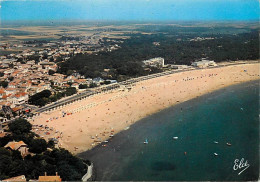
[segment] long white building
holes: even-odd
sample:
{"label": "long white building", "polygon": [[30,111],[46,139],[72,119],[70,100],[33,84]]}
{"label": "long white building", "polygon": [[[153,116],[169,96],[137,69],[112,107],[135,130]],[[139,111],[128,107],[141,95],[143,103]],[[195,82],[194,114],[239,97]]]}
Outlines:
{"label": "long white building", "polygon": [[157,58],[153,58],[148,60],[143,61],[143,62],[145,66],[154,67],[164,67],[164,58],[158,57]]}
{"label": "long white building", "polygon": [[216,66],[218,65],[214,62],[216,61],[205,60],[207,59],[202,59],[201,61],[197,61],[192,63],[191,65],[195,67],[203,68],[211,66]]}

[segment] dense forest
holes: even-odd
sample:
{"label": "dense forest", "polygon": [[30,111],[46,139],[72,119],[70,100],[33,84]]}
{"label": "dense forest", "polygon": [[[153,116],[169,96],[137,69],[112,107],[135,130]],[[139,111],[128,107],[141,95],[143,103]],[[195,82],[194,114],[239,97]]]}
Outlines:
{"label": "dense forest", "polygon": [[[167,29],[157,30],[152,29],[150,34],[126,34],[131,37],[120,44],[120,49],[110,52],[101,52],[94,54],[77,55],[69,59],[68,61],[60,63],[58,72],[69,75],[74,71],[91,78],[102,76],[103,69],[110,69],[109,75],[114,79],[120,80],[120,78],[125,78],[149,74],[142,66],[142,61],[148,59],[156,57],[163,57],[166,64],[185,64],[189,65],[196,60],[207,57],[209,59],[218,62],[222,61],[249,60],[259,59],[259,53],[258,30],[251,30],[244,33],[228,33],[224,34],[216,33],[210,33],[209,28],[190,28],[187,30],[183,28],[181,29],[177,29],[176,32]],[[157,72],[160,70],[151,70],[151,72]],[[104,44],[108,43],[107,42],[106,38],[103,43]],[[153,43],[158,41],[159,45]],[[201,40],[193,40],[197,38]]]}
{"label": "dense forest", "polygon": [[[74,156],[68,151],[64,149],[60,149],[54,148],[54,143],[51,141],[47,142],[43,139],[39,138],[35,133],[31,132],[32,125],[26,120],[22,119],[18,119],[8,125],[10,134],[4,137],[0,138],[0,180],[1,180],[21,175],[25,175],[27,180],[32,179],[38,179],[39,176],[43,176],[45,171],[49,175],[55,175],[55,171],[60,175],[63,181],[77,181],[81,180],[82,176],[87,172],[87,163],[89,166],[90,162],[88,161],[84,161]],[[18,150],[14,150],[3,148],[9,141],[22,141],[28,145],[29,151],[34,155],[28,155],[22,158],[21,154]]]}

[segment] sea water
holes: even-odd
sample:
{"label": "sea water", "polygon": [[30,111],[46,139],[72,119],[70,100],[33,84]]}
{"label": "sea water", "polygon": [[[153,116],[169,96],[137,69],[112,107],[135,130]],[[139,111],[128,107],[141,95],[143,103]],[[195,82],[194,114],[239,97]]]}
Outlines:
{"label": "sea water", "polygon": [[[139,121],[133,125],[129,129],[118,134],[110,140],[106,147],[99,146],[89,151],[80,154],[78,156],[91,160],[94,164],[98,180],[116,181],[129,180],[139,181],[148,180],[180,181],[181,180],[189,181],[216,180],[228,180],[232,181],[247,180],[258,180],[259,173],[259,81],[254,81],[228,87],[166,109]],[[242,159],[242,162],[239,169],[235,163],[239,164]],[[175,141],[173,137],[179,137]],[[148,144],[144,144],[147,138]],[[228,142],[232,146],[227,146]],[[216,157],[214,153],[218,154]]]}

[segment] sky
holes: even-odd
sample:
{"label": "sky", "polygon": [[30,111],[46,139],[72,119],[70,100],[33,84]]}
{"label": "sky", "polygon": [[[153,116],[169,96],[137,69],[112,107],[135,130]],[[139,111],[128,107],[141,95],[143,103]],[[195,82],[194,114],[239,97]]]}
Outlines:
{"label": "sky", "polygon": [[14,1],[6,0],[0,0],[1,6],[0,11],[1,21],[30,20],[108,20],[120,20],[118,21],[127,20],[152,21],[187,20],[198,21],[205,20],[209,21],[214,20],[240,20],[244,21],[251,20],[259,20],[259,0],[44,0],[18,0]]}

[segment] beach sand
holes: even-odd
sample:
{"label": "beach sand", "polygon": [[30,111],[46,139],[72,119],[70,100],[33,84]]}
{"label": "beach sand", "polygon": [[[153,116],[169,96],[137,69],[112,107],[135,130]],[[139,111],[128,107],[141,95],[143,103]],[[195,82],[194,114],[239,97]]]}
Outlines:
{"label": "beach sand", "polygon": [[[62,137],[60,140],[60,146],[65,148],[75,154],[85,151],[92,148],[98,144],[98,141],[104,141],[110,138],[110,135],[113,135],[127,128],[132,124],[141,119],[147,116],[166,108],[224,87],[234,84],[259,79],[259,62],[252,64],[234,65],[225,67],[208,69],[194,70],[168,75],[148,80],[139,82],[132,86],[132,89],[121,89],[106,93],[99,94],[73,103],[62,108],[47,113],[43,113],[33,118],[32,124],[45,125],[52,127],[62,133]],[[73,114],[63,116],[62,111]],[[47,139],[49,136],[43,136]],[[49,118],[56,118],[51,120]]]}

